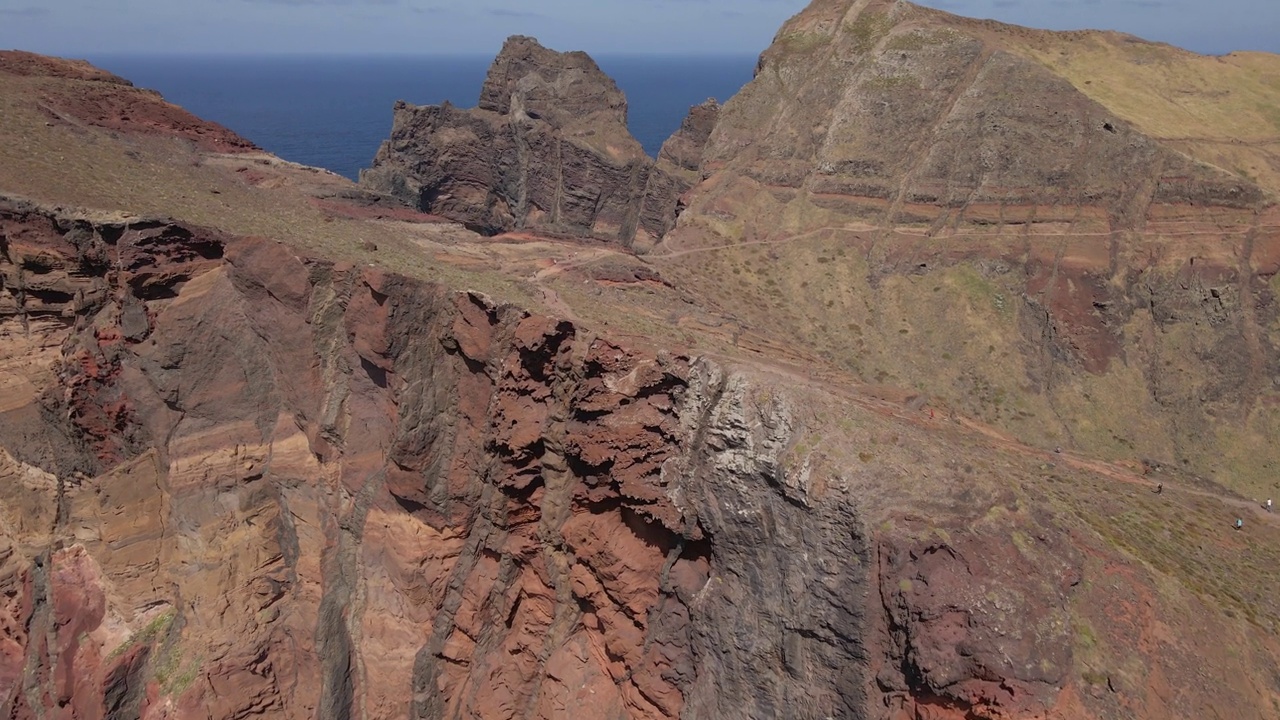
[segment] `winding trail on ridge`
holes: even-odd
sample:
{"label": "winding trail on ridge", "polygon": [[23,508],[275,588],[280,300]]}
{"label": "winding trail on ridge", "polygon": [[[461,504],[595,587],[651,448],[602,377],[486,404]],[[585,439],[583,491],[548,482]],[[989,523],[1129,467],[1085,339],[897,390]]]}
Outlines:
{"label": "winding trail on ridge", "polygon": [[[771,240],[756,240],[676,250],[672,249],[651,253],[640,258],[662,260],[696,254],[751,246],[782,245],[801,240],[823,232],[873,233],[882,230],[879,226],[868,224],[824,226],[800,233]],[[1230,236],[1247,235],[1258,230],[1271,229],[1280,229],[1280,225],[1258,225],[1233,229],[1166,231],[1143,231],[1138,234],[1166,237]],[[891,234],[950,240],[961,240],[1002,238],[1013,240],[1020,238],[1004,232],[934,234],[927,230],[897,228]],[[1071,231],[1034,232],[1030,235],[1035,238],[1064,237],[1112,237],[1124,231],[1075,232]],[[1181,222],[1177,224],[1195,225],[1200,223]]]}
{"label": "winding trail on ridge", "polygon": [[1255,517],[1273,525],[1280,525],[1280,517],[1266,511],[1262,504],[1233,493],[1218,493],[1194,488],[1163,473],[1154,478],[1138,474],[1116,463],[1091,458],[1069,451],[1058,452],[1029,445],[989,425],[950,410],[928,417],[929,403],[925,403],[920,410],[914,410],[902,403],[876,397],[868,392],[869,386],[850,379],[838,379],[821,371],[810,373],[788,364],[761,359],[750,359],[704,352],[707,357],[729,366],[735,365],[758,369],[838,396],[861,408],[917,427],[941,429],[946,423],[991,447],[1048,463],[1060,463],[1118,482],[1150,489],[1162,483],[1164,492],[1173,492],[1215,500],[1238,510],[1252,510]]}
{"label": "winding trail on ridge", "polygon": [[[846,377],[837,377],[829,368],[810,370],[765,356],[750,357],[704,352],[704,356],[728,366],[735,365],[785,377],[798,383],[837,395],[860,408],[916,426],[940,428],[940,423],[947,423],[992,447],[1047,463],[1060,463],[1121,483],[1151,489],[1160,484],[1167,491],[1214,500],[1237,510],[1252,510],[1255,517],[1274,525],[1280,524],[1280,517],[1266,511],[1260,503],[1232,493],[1220,493],[1194,488],[1163,473],[1155,477],[1138,474],[1120,464],[1086,457],[1070,451],[1059,452],[1029,445],[989,425],[950,410],[933,418],[904,404],[874,396],[869,390],[871,386]],[[533,285],[548,308],[578,325],[584,325],[571,308],[553,289],[542,283],[567,271],[581,268],[605,257],[621,256],[645,262],[649,259],[662,260],[693,254],[749,246],[786,244],[827,232],[873,232],[874,225],[843,225],[821,227],[783,238],[686,249],[642,256],[610,248],[579,249],[570,259],[558,261],[529,275],[526,279]],[[1256,227],[1243,230],[1193,231],[1163,234],[1218,236],[1254,232]],[[1060,232],[1038,234],[1043,237],[1066,236],[1112,237],[1113,232],[1083,233]],[[960,238],[1009,236],[999,233],[955,235]],[[903,233],[925,236],[927,231]]]}

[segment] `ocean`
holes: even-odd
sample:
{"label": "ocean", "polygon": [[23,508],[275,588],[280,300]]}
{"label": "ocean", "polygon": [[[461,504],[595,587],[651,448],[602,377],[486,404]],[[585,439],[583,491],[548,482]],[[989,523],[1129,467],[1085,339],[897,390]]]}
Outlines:
{"label": "ocean", "polygon": [[[89,57],[92,62],[141,86],[159,91],[165,98],[204,118],[218,122],[284,159],[331,170],[355,180],[361,168],[368,167],[380,143],[389,136],[393,103],[399,98],[421,106],[449,101],[460,107],[474,107],[491,57],[284,57],[114,56]],[[630,129],[650,155],[655,155],[665,139],[678,128],[689,107],[712,97],[724,102],[752,78],[756,57],[601,56],[595,59],[628,96]]]}

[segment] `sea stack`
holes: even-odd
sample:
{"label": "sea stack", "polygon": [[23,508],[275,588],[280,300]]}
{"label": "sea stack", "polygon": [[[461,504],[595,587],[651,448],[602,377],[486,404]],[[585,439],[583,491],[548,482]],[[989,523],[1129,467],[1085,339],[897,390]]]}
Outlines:
{"label": "sea stack", "polygon": [[[525,230],[557,235],[590,236],[632,245],[638,238],[649,243],[672,227],[678,197],[697,179],[688,172],[709,132],[682,132],[691,138],[680,143],[682,166],[648,157],[627,128],[627,101],[617,86],[585,52],[560,53],[546,48],[528,36],[509,37],[489,70],[476,109],[464,110],[451,105],[417,106],[402,101],[395,105],[393,131],[360,181],[367,189],[395,196],[421,211],[448,217],[486,234]],[[704,127],[708,111],[703,109],[692,127]]]}

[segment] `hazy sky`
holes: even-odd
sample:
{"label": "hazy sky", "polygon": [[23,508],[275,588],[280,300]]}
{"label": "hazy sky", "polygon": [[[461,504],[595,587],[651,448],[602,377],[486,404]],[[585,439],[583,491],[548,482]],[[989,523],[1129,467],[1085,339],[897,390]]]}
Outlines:
{"label": "hazy sky", "polygon": [[[560,50],[583,49],[593,53],[757,53],[766,47],[780,24],[807,4],[807,0],[541,0],[535,3],[498,0],[0,0],[0,48],[19,48],[60,55],[87,56],[108,53],[305,53],[494,54],[505,36],[516,33],[536,36],[546,45]],[[1115,29],[1213,54],[1241,48],[1280,52],[1280,0],[924,0],[924,4],[962,14],[1059,29],[1088,27]]]}

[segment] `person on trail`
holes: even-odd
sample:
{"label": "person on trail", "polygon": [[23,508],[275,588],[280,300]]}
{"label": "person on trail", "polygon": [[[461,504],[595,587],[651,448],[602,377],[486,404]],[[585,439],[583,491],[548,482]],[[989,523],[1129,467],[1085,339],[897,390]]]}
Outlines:
{"label": "person on trail", "polygon": [[1268,497],[1266,504],[1266,509],[1269,513],[1272,512],[1272,499]]}
{"label": "person on trail", "polygon": [[1243,525],[1243,521],[1241,518],[1237,518],[1235,525],[1236,530],[1241,530]]}
{"label": "person on trail", "polygon": [[1158,483],[1155,490],[1154,491],[1155,494],[1161,494],[1163,490],[1163,483]]}

